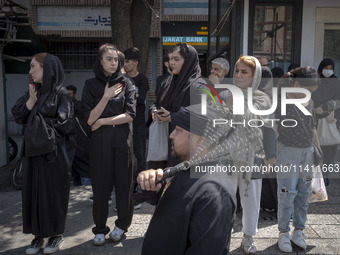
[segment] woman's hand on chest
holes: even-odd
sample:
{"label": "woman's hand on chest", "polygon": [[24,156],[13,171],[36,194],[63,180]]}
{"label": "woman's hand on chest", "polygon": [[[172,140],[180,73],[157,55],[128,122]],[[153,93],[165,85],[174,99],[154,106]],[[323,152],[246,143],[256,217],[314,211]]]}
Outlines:
{"label": "woman's hand on chest", "polygon": [[105,88],[103,97],[104,97],[108,99],[114,98],[115,97],[122,92],[123,88],[123,84],[119,83],[116,84],[110,87],[109,88],[109,84],[107,81]]}

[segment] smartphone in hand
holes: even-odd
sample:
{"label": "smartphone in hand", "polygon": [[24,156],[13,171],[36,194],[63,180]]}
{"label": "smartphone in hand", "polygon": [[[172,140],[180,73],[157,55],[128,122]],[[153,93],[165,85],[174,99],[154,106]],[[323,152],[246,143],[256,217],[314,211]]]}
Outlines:
{"label": "smartphone in hand", "polygon": [[155,109],[151,112],[158,114],[163,114],[165,113],[161,110],[159,109]]}

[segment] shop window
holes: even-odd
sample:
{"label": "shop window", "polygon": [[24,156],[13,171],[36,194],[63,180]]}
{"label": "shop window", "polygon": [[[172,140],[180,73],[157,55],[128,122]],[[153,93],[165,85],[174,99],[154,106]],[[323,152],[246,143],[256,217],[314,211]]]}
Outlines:
{"label": "shop window", "polygon": [[271,61],[287,63],[291,63],[292,27],[292,6],[255,6],[255,17],[253,31],[254,29],[253,46],[253,52],[254,56],[265,56]]}
{"label": "shop window", "polygon": [[213,56],[213,58],[221,54],[221,51],[225,51],[230,45],[231,28],[230,15],[232,7],[229,0],[211,0],[210,2],[209,31],[210,35],[209,40],[209,56]]}
{"label": "shop window", "polygon": [[334,60],[335,61],[334,72],[336,76],[340,76],[340,43],[339,45],[340,37],[340,24],[325,24],[324,37],[324,58],[330,58]]}
{"label": "shop window", "polygon": [[263,0],[249,1],[250,5],[249,31],[248,52],[256,57],[265,56],[269,59],[269,68],[277,67],[281,67],[285,72],[291,63],[300,63],[300,59],[302,16],[301,14],[303,1],[299,0],[293,1],[288,0],[282,1],[278,4],[277,1]]}

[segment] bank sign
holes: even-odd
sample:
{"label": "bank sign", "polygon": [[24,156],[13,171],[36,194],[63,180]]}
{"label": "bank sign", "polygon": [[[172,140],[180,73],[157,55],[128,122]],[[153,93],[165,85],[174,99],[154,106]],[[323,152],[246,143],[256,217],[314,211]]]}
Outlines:
{"label": "bank sign", "polygon": [[175,45],[178,43],[186,43],[192,45],[198,45],[207,46],[208,44],[208,37],[206,36],[164,36],[162,37],[163,45]]}

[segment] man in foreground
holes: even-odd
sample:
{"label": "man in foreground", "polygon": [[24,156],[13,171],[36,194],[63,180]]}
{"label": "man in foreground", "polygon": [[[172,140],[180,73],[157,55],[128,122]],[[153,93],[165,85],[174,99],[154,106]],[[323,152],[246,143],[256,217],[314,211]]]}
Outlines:
{"label": "man in foreground", "polygon": [[[141,253],[149,255],[156,254],[228,254],[232,227],[234,222],[235,204],[236,204],[234,194],[230,187],[226,186],[222,176],[219,174],[206,174],[196,179],[190,177],[190,171],[182,171],[177,174],[166,182],[161,197],[147,231],[145,237]],[[189,161],[192,153],[193,155],[197,152],[197,148],[206,142],[206,137],[203,136],[205,127],[208,122],[207,118],[192,111],[192,106],[184,108],[182,107],[177,114],[173,114],[172,121],[176,128],[170,135],[170,139],[172,144],[172,156],[177,158],[181,161]],[[137,180],[142,190],[153,191],[159,191],[162,187],[161,183],[157,184],[156,181],[162,180],[163,174],[163,169],[154,170],[152,169],[139,173]],[[207,162],[201,165],[216,165],[216,162]]]}

